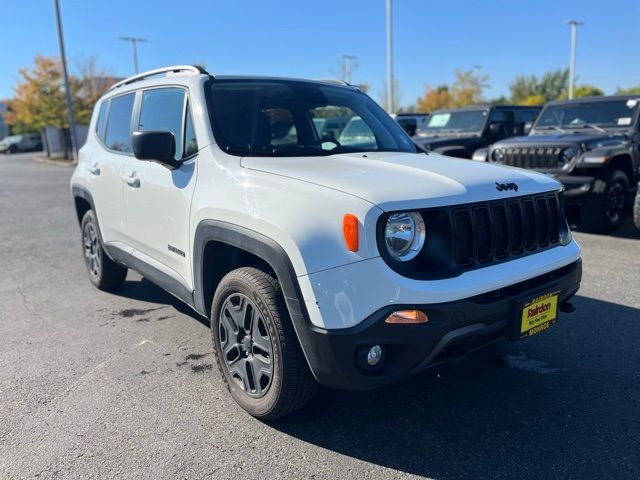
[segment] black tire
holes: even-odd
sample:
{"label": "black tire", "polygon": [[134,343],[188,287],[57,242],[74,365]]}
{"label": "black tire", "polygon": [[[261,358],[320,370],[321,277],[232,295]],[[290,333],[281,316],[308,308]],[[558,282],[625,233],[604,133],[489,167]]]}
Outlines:
{"label": "black tire", "polygon": [[636,194],[633,210],[633,218],[635,226],[639,229],[640,229],[640,183],[639,186],[638,190]]}
{"label": "black tire", "polygon": [[89,209],[84,215],[81,224],[81,238],[84,257],[90,280],[98,289],[105,291],[114,291],[120,288],[123,284],[126,278],[128,269],[116,263],[108,256],[104,250],[98,225],[94,212]]}
{"label": "black tire", "polygon": [[270,275],[256,268],[244,267],[230,272],[220,282],[213,298],[210,323],[217,366],[232,397],[245,410],[254,417],[265,420],[272,420],[286,415],[301,408],[311,400],[317,391],[317,384],[309,369],[290,320],[279,282]]}
{"label": "black tire", "polygon": [[628,211],[629,187],[629,181],[626,174],[622,171],[618,170],[613,170],[602,178],[597,180],[594,190],[599,193],[594,193],[590,199],[584,202],[581,208],[581,228],[589,232],[596,233],[614,233],[620,229],[624,222],[625,216]]}
{"label": "black tire", "polygon": [[12,144],[12,145],[9,146],[7,150],[7,153],[12,154],[18,153],[18,151],[19,151],[17,146]]}

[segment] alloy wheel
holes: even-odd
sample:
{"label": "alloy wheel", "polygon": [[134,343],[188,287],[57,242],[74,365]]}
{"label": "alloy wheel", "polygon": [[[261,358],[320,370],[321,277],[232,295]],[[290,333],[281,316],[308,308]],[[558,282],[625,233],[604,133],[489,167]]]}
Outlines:
{"label": "alloy wheel", "polygon": [[90,273],[93,277],[98,277],[100,274],[102,261],[101,254],[101,250],[98,237],[97,232],[92,223],[86,223],[83,230],[83,243],[85,260]]}
{"label": "alloy wheel", "polygon": [[611,224],[616,224],[624,213],[625,199],[625,187],[619,182],[615,182],[609,189],[607,193],[606,204],[606,214],[607,218]]}
{"label": "alloy wheel", "polygon": [[264,319],[258,308],[246,295],[239,293],[233,293],[227,297],[220,311],[218,324],[220,348],[225,365],[230,376],[237,386],[251,397],[258,398],[264,396],[270,387],[273,376],[273,351],[272,342]]}

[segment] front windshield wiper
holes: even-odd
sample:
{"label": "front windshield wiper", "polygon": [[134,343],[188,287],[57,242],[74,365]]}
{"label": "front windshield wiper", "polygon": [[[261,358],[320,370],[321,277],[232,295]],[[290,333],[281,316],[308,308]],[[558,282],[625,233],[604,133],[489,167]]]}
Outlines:
{"label": "front windshield wiper", "polygon": [[588,127],[595,130],[603,133],[607,133],[607,131],[601,127],[597,125],[593,124],[584,124],[580,127]]}
{"label": "front windshield wiper", "polygon": [[546,130],[553,129],[558,131],[562,133],[567,133],[566,130],[563,129],[555,125],[547,125],[549,126],[544,126],[536,127],[535,130]]}

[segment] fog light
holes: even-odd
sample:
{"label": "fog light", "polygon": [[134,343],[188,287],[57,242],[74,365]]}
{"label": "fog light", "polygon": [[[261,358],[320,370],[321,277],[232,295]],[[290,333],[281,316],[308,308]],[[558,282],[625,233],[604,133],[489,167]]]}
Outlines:
{"label": "fog light", "polygon": [[385,319],[385,323],[394,324],[412,324],[427,323],[428,319],[427,315],[423,312],[419,310],[403,310],[394,312]]}
{"label": "fog light", "polygon": [[367,363],[371,366],[375,366],[379,364],[382,359],[383,355],[383,351],[382,347],[378,345],[374,345],[368,350],[367,357]]}

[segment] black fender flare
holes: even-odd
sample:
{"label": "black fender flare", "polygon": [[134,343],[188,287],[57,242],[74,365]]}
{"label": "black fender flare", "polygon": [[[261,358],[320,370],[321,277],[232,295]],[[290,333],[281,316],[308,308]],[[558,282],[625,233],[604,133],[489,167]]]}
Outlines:
{"label": "black fender flare", "polygon": [[193,297],[196,311],[206,317],[208,308],[205,304],[205,297],[203,287],[206,273],[203,268],[204,264],[204,254],[207,243],[214,241],[227,244],[246,251],[258,257],[267,263],[275,273],[282,289],[286,305],[297,337],[312,373],[318,362],[322,363],[319,350],[312,340],[309,334],[310,330],[323,330],[311,324],[302,293],[298,282],[296,273],[288,255],[280,244],[269,237],[245,227],[223,221],[213,220],[203,220],[198,224],[194,238],[193,255],[194,289]]}
{"label": "black fender flare", "polygon": [[[87,201],[92,209],[96,215],[96,221],[97,219],[97,214],[94,201],[92,196],[90,192],[86,188],[82,186],[74,183],[71,187],[71,191],[75,203],[75,198],[81,198]],[[79,217],[78,221],[79,223],[83,220]]]}

